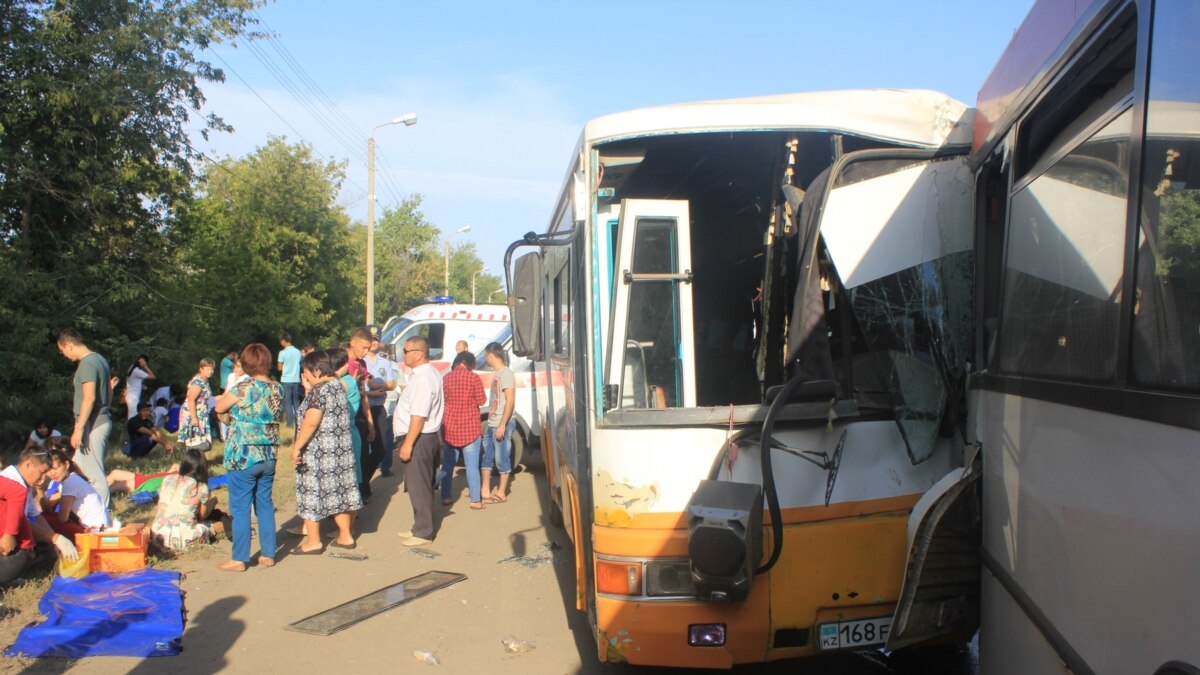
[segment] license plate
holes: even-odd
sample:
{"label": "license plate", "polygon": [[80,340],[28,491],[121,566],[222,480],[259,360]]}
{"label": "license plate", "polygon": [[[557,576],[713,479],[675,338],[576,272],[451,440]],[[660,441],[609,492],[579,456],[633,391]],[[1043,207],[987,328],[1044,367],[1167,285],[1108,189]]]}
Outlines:
{"label": "license plate", "polygon": [[892,616],[867,619],[819,624],[820,647],[821,651],[881,645],[886,642],[890,629]]}

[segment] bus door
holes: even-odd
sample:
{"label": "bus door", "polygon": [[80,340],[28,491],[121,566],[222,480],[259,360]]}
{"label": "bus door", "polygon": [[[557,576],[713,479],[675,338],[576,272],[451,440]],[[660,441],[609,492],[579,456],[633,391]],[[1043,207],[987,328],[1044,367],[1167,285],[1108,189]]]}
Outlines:
{"label": "bus door", "polygon": [[828,174],[818,233],[825,246],[811,248],[822,251],[838,275],[870,351],[875,355],[894,416],[912,464],[923,462],[937,452],[963,452],[962,462],[920,499],[909,521],[909,549],[905,580],[886,644],[889,650],[947,635],[969,639],[979,622],[981,508],[976,444],[968,445],[965,414],[966,372],[971,346],[973,271],[972,174],[963,155],[937,157],[928,152],[909,150],[869,150],[845,155]]}
{"label": "bus door", "polygon": [[610,347],[605,392],[605,409],[695,407],[696,393],[689,207],[687,201],[627,199],[622,202],[618,230]]}

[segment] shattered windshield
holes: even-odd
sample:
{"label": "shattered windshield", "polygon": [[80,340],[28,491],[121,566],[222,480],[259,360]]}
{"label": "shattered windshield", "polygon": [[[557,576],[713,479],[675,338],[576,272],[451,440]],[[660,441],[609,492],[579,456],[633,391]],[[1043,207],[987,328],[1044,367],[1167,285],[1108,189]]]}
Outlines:
{"label": "shattered windshield", "polygon": [[966,364],[971,343],[971,294],[974,277],[970,211],[970,175],[962,158],[934,161],[867,160],[853,163],[836,179],[822,214],[821,233],[827,252],[849,296],[853,312],[874,360],[912,461],[918,463],[930,457],[949,406],[961,398]]}

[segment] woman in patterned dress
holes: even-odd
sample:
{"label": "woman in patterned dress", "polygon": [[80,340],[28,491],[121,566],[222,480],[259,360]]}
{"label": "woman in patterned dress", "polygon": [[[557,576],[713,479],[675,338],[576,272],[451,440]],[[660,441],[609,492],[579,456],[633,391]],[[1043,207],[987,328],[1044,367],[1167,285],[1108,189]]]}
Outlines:
{"label": "woman in patterned dress", "polygon": [[216,504],[216,497],[210,496],[208,485],[207,459],[202,452],[195,449],[186,449],[183,453],[178,473],[165,477],[161,487],[157,514],[151,526],[152,539],[160,549],[181,552],[198,543],[209,543],[215,540],[218,534],[226,531],[223,522],[207,522]]}
{"label": "woman in patterned dress", "polygon": [[362,455],[363,449],[360,433],[355,433],[359,411],[363,400],[361,383],[349,374],[349,358],[347,350],[343,348],[333,348],[328,351],[333,369],[336,375],[346,390],[351,420],[351,437],[355,460],[355,467],[356,479],[359,483],[361,494],[362,474]]}
{"label": "woman in patterned dress", "polygon": [[351,531],[351,513],[360,509],[362,504],[356,479],[354,453],[351,439],[352,427],[346,390],[336,376],[329,353],[321,351],[307,354],[301,363],[303,381],[308,392],[297,411],[298,428],[293,450],[293,463],[296,468],[297,512],[304,521],[305,539],[291,553],[298,555],[319,554],[322,550],[318,526],[320,520],[332,516],[338,528],[338,536],[329,546],[350,549],[356,547]]}
{"label": "woman in patterned dress", "polygon": [[233,537],[231,560],[221,563],[217,568],[226,571],[245,571],[250,561],[250,514],[252,505],[258,522],[260,553],[258,564],[264,567],[274,567],[276,548],[276,521],[272,494],[279,440],[279,427],[283,419],[284,396],[282,386],[270,379],[271,353],[264,344],[254,343],[243,348],[238,361],[249,378],[226,390],[216,404],[217,413],[229,413],[228,431],[224,447],[224,465],[227,470]]}
{"label": "woman in patterned dress", "polygon": [[195,448],[206,452],[211,446],[212,442],[209,424],[209,404],[212,394],[209,382],[215,367],[213,359],[206,357],[200,360],[198,372],[189,382],[184,403],[180,411],[178,440],[183,448]]}

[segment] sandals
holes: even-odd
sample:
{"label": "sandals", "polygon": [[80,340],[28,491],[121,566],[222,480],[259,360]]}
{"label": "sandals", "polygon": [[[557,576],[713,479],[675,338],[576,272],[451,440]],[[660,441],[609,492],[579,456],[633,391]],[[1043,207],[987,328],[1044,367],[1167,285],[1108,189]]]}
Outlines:
{"label": "sandals", "polygon": [[320,547],[310,550],[304,550],[302,545],[294,547],[291,551],[291,555],[320,555],[324,552],[324,548]]}
{"label": "sandals", "polygon": [[329,542],[329,547],[348,550],[352,550],[356,548],[356,541],[349,544],[342,544],[336,541]]}
{"label": "sandals", "polygon": [[473,510],[483,510],[486,508],[482,502],[474,502],[469,504],[469,508]]}
{"label": "sandals", "polygon": [[493,494],[493,495],[483,500],[485,503],[492,504],[498,504],[507,502],[507,498],[502,496],[498,494]]}
{"label": "sandals", "polygon": [[230,572],[242,572],[246,571],[247,567],[246,563],[235,560],[230,560],[216,566],[218,570]]}

